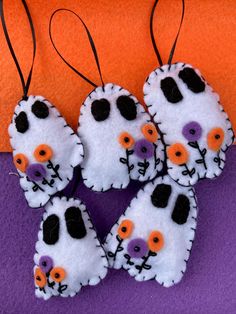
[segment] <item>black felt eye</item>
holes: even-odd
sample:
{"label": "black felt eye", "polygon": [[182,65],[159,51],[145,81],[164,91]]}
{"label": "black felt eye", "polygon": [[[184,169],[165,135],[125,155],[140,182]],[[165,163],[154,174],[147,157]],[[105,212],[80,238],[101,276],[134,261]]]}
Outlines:
{"label": "black felt eye", "polygon": [[43,240],[46,244],[51,245],[55,244],[58,241],[59,237],[59,219],[57,215],[53,214],[49,216],[48,216],[44,222],[43,223]]}
{"label": "black felt eye", "polygon": [[137,110],[136,105],[133,99],[128,96],[122,95],[124,96],[119,96],[117,100],[117,107],[119,110],[121,115],[127,120],[132,120],[136,119],[137,114]]}
{"label": "black felt eye", "polygon": [[172,77],[166,77],[165,79],[161,80],[160,86],[167,100],[172,103],[176,103],[182,100],[183,98],[183,97],[175,81]]}
{"label": "black felt eye", "polygon": [[23,111],[19,113],[15,119],[15,124],[17,131],[21,133],[25,133],[28,129],[29,128],[29,124],[27,116],[25,112]]}
{"label": "black felt eye", "polygon": [[92,105],[91,106],[91,112],[95,120],[99,122],[99,121],[103,121],[107,119],[110,113],[110,104],[108,100],[106,99],[99,99],[101,100],[97,100],[93,101]]}
{"label": "black felt eye", "polygon": [[66,210],[65,215],[66,224],[68,232],[72,238],[79,239],[81,239],[85,237],[87,233],[80,209],[77,207],[71,207]]}
{"label": "black felt eye", "polygon": [[172,215],[172,220],[178,224],[181,225],[185,223],[187,221],[190,209],[190,203],[188,198],[184,195],[180,194],[177,198]]}
{"label": "black felt eye", "polygon": [[179,76],[192,92],[197,93],[203,92],[205,89],[205,84],[197,74],[192,68],[185,68],[179,72]]}
{"label": "black felt eye", "polygon": [[40,119],[44,119],[48,117],[49,113],[49,111],[48,107],[45,103],[40,101],[36,101],[32,106],[31,111],[32,109],[33,114],[38,118]]}
{"label": "black felt eye", "polygon": [[168,205],[169,198],[171,194],[171,186],[166,184],[160,184],[158,185],[157,185],[153,192],[151,196],[151,201],[152,203],[155,207],[164,208]]}

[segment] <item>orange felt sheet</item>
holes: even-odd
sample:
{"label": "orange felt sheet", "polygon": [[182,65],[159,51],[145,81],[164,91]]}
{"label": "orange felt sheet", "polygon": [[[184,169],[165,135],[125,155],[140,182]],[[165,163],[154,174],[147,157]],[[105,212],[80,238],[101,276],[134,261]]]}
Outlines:
{"label": "orange felt sheet", "polygon": [[[72,127],[76,129],[81,104],[92,88],[68,68],[57,55],[50,42],[48,32],[49,18],[54,10],[62,7],[74,10],[83,18],[91,32],[97,48],[105,82],[114,82],[130,90],[143,104],[143,95],[142,91],[144,80],[152,70],[158,66],[149,35],[149,18],[153,1],[143,0],[99,0],[95,1],[83,0],[27,0],[35,26],[37,41],[37,52],[30,93],[42,95],[54,103]],[[182,61],[191,64],[200,69],[206,79],[220,95],[225,109],[229,115],[235,130],[236,124],[236,108],[235,104],[236,88],[236,17],[236,0],[186,0],[186,14],[173,62]],[[53,33],[56,44],[68,61],[98,84],[100,84],[99,78],[88,41],[83,28],[76,18],[68,13],[56,15],[53,25]],[[9,52],[3,33],[0,27],[0,151],[5,152],[10,151],[9,139],[7,131],[16,103],[22,96],[21,84],[14,64]],[[21,66],[25,75],[30,67],[32,51],[32,45],[29,28],[24,10],[20,0],[4,0],[5,16],[11,39]],[[178,27],[181,13],[181,0],[160,0],[155,15],[155,34],[158,46],[165,62],[166,62]]]}

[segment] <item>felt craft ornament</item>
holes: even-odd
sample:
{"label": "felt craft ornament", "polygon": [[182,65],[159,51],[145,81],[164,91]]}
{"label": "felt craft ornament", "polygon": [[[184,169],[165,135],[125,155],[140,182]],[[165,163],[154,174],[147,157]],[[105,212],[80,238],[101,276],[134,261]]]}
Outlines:
{"label": "felt craft ornament", "polygon": [[[95,88],[88,96],[82,105],[79,120],[78,134],[83,144],[85,152],[85,158],[81,165],[84,182],[86,186],[95,191],[105,191],[111,188],[121,189],[127,187],[131,179],[135,180],[144,181],[154,178],[163,168],[164,152],[164,148],[160,137],[148,114],[136,98],[127,90],[113,83],[104,84],[97,54],[95,46],[88,28],[79,16],[71,10],[63,9],[58,9],[53,14],[50,21],[50,37],[55,50],[62,59],[71,69]],[[82,23],[85,29],[94,55],[101,81],[102,86],[98,86],[78,71],[65,60],[56,47],[52,38],[51,30],[52,18],[60,11],[67,11],[75,15]]]}
{"label": "felt craft ornament", "polygon": [[106,276],[107,272],[108,264],[105,252],[101,246],[88,214],[86,208],[79,199],[53,197],[45,207],[45,211],[38,235],[38,241],[36,244],[36,253],[34,257],[35,266],[34,271],[35,293],[37,297],[42,298],[46,300],[53,296],[71,297],[76,295],[84,285],[96,285]]}
{"label": "felt craft ornament", "polygon": [[41,96],[27,96],[31,80],[36,50],[36,39],[32,19],[28,8],[26,2],[22,0],[29,22],[32,34],[33,46],[33,59],[27,80],[25,81],[20,67],[11,44],[6,26],[3,9],[3,1],[1,0],[1,17],[4,33],[11,53],[16,65],[22,84],[24,95],[17,105],[9,129],[10,142],[13,150],[13,160],[20,177],[20,184],[25,194],[26,199],[30,207],[37,208],[43,206],[47,203],[51,196],[65,188],[72,178],[74,167],[80,164],[83,158],[83,147],[79,138],[68,125],[57,109],[48,100]]}
{"label": "felt craft ornament", "polygon": [[190,254],[195,234],[197,213],[196,198],[194,189],[189,187],[184,187],[178,184],[167,175],[155,179],[138,192],[137,196],[131,201],[130,205],[112,228],[105,241],[104,247],[107,253],[110,268],[120,269],[123,268],[133,277],[138,281],[144,281],[154,279],[160,284],[165,287],[169,287],[179,282],[186,270],[187,264]]}
{"label": "felt craft ornament", "polygon": [[220,175],[225,165],[225,153],[227,149],[234,141],[234,135],[230,121],[221,104],[218,96],[203,77],[199,70],[188,64],[180,62],[171,65],[172,59],[180,30],[184,15],[184,1],[182,0],[183,10],[180,27],[172,49],[170,55],[169,60],[167,65],[163,65],[159,52],[156,45],[153,33],[153,18],[155,9],[158,1],[155,1],[151,16],[150,22],[151,38],[160,66],[151,73],[144,84],[144,99],[149,111],[162,134],[166,145],[168,173],[178,183],[186,186],[195,184],[199,180],[205,178],[214,178]]}

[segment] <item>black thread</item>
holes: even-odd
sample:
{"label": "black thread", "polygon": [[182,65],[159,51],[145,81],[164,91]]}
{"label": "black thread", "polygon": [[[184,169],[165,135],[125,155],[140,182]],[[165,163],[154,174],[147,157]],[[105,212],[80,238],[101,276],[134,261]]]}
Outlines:
{"label": "black thread", "polygon": [[23,92],[23,99],[27,99],[28,97],[27,96],[29,88],[31,81],[34,64],[35,57],[36,53],[36,39],[35,32],[31,15],[29,9],[25,0],[21,0],[28,18],[29,23],[31,31],[33,46],[33,54],[31,67],[26,82],[23,75],[23,74],[16,56],[13,48],[11,42],[8,32],[4,15],[3,2],[3,0],[0,0],[0,12],[2,25],[5,37],[11,54],[16,66],[21,81]]}
{"label": "black thread", "polygon": [[99,74],[102,85],[103,86],[104,86],[104,82],[102,76],[99,60],[95,45],[89,30],[84,22],[80,16],[73,11],[68,9],[61,8],[54,11],[50,18],[49,25],[49,34],[51,42],[55,50],[60,57],[70,69],[71,69],[82,78],[91,85],[95,88],[99,86],[93,82],[71,65],[62,55],[56,47],[52,38],[52,34],[51,30],[52,22],[53,18],[57,12],[64,11],[65,11],[69,12],[73,14],[80,20],[86,31],[89,41],[95,60]]}
{"label": "black thread", "polygon": [[[161,56],[156,44],[155,37],[154,39],[153,25],[153,21],[155,10],[159,0],[155,0],[151,13],[150,18],[150,34],[153,47],[159,63],[160,67],[164,65],[163,64]],[[172,61],[176,46],[180,32],[184,18],[185,8],[185,4],[184,0],[182,0],[182,14],[178,31],[172,47],[170,52],[168,60],[168,64],[170,65]]]}

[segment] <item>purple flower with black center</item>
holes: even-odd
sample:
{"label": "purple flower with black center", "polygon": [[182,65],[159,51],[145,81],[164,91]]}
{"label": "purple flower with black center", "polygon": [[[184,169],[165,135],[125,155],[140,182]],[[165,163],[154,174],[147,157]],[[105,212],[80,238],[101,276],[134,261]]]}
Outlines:
{"label": "purple flower with black center", "polygon": [[42,271],[47,274],[48,273],[50,272],[53,267],[53,261],[51,257],[47,256],[41,256],[39,262],[39,266]]}
{"label": "purple flower with black center", "polygon": [[137,141],[136,142],[134,146],[134,151],[135,155],[136,155],[141,159],[149,159],[154,156],[154,148],[153,144],[146,140],[146,139],[142,139]]}
{"label": "purple flower with black center", "polygon": [[184,126],[182,132],[183,136],[190,142],[198,141],[201,137],[202,133],[202,128],[198,122],[194,121],[192,121]]}
{"label": "purple flower with black center", "polygon": [[148,251],[148,247],[146,241],[145,241],[141,238],[137,238],[132,240],[128,243],[128,248],[127,248],[129,255],[133,258],[140,258],[144,256],[145,256]]}
{"label": "purple flower with black center", "polygon": [[45,167],[41,164],[37,163],[33,164],[31,164],[31,165],[27,167],[26,173],[30,180],[35,181],[39,181],[43,180],[43,179],[46,175],[46,171]]}

